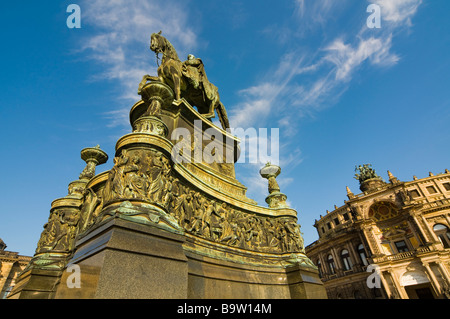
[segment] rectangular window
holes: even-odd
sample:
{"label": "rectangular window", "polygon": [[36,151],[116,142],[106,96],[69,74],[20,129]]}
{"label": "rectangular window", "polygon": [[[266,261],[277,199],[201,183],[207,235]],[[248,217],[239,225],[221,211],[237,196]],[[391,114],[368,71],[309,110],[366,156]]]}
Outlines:
{"label": "rectangular window", "polygon": [[339,225],[340,223],[338,218],[335,218],[334,221],[335,225]]}
{"label": "rectangular window", "polygon": [[413,198],[420,197],[420,196],[419,192],[415,189],[409,191],[411,197]]}
{"label": "rectangular window", "polygon": [[394,243],[398,252],[400,253],[402,252],[406,252],[410,250],[408,248],[405,241],[403,240],[399,241],[398,241]]}
{"label": "rectangular window", "polygon": [[431,194],[433,194],[437,193],[436,189],[432,186],[428,186],[426,187],[427,191]]}
{"label": "rectangular window", "polygon": [[450,183],[444,183],[443,185],[446,191],[450,191]]}
{"label": "rectangular window", "polygon": [[343,216],[344,220],[347,221],[349,220],[349,216],[348,213],[344,213]]}
{"label": "rectangular window", "polygon": [[327,225],[328,229],[331,229],[332,228],[331,223],[328,222]]}

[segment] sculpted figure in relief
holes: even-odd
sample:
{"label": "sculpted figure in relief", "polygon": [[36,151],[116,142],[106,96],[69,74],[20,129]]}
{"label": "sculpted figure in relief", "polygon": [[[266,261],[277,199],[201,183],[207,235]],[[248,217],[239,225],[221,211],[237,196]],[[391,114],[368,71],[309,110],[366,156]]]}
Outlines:
{"label": "sculpted figure in relief", "polygon": [[[168,214],[172,215],[186,231],[206,239],[240,248],[278,252],[288,252],[303,251],[303,242],[299,227],[293,219],[282,219],[270,217],[263,217],[244,212],[223,202],[218,202],[214,199],[209,199],[199,191],[195,190],[183,183],[172,172],[170,161],[159,151],[145,152],[139,150],[125,151],[114,159],[115,166],[111,169],[102,197],[95,199],[92,195],[83,209],[83,215],[94,215],[93,210],[98,212],[98,200],[106,202],[115,199],[125,200],[135,198],[140,199],[154,203],[166,209]],[[50,229],[56,227],[49,224],[48,238],[52,237]]]}

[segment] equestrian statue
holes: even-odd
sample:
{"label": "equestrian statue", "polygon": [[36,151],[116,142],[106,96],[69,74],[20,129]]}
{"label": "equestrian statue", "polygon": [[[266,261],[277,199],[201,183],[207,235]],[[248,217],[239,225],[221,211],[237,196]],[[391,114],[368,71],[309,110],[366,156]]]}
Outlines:
{"label": "equestrian statue", "polygon": [[139,86],[138,93],[139,95],[142,88],[149,80],[154,81],[159,81],[166,84],[172,88],[175,94],[175,99],[178,100],[183,97],[190,104],[197,107],[198,112],[203,116],[209,119],[215,117],[214,111],[217,111],[218,116],[222,126],[225,130],[230,127],[227,114],[224,106],[220,101],[218,90],[216,86],[210,83],[206,75],[202,60],[190,54],[189,53],[187,61],[182,62],[179,58],[176,51],[173,46],[166,38],[162,36],[160,32],[151,34],[150,50],[156,53],[157,61],[160,53],[162,54],[161,63],[157,68],[158,77],[147,75],[144,76]]}

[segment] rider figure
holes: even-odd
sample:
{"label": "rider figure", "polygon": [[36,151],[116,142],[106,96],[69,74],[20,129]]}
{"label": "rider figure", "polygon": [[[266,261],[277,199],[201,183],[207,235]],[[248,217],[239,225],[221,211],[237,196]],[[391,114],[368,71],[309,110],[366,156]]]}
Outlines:
{"label": "rider figure", "polygon": [[194,55],[190,54],[189,53],[188,58],[184,63],[183,61],[182,70],[184,74],[192,86],[196,89],[198,89],[203,82],[203,79],[205,75],[204,66],[204,65],[201,59],[197,58],[196,59]]}

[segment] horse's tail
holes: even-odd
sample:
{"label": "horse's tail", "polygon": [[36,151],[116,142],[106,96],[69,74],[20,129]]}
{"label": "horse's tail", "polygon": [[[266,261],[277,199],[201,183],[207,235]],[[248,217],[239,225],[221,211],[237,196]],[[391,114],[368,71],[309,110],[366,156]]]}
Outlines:
{"label": "horse's tail", "polygon": [[226,110],[222,102],[218,101],[218,102],[216,105],[216,110],[223,129],[225,130],[229,128],[230,128],[230,126]]}

